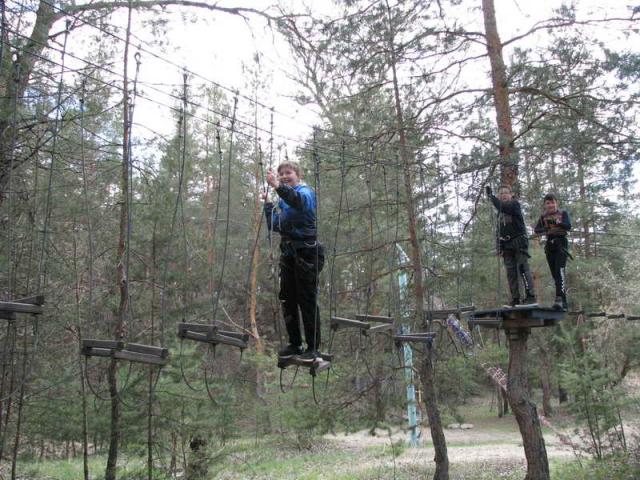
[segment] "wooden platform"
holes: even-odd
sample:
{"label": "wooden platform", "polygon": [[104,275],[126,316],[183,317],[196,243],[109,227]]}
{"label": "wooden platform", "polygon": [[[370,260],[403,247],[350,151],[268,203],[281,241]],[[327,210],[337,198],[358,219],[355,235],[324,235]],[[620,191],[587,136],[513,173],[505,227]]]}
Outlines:
{"label": "wooden platform", "polygon": [[86,339],[82,341],[81,353],[87,357],[103,357],[151,365],[164,366],[169,362],[170,356],[169,350],[161,347],[132,343],[125,343],[121,341],[111,340]]}
{"label": "wooden platform", "polygon": [[565,319],[567,312],[560,310],[556,310],[550,307],[544,306],[518,306],[514,307],[507,307],[494,309],[478,310],[471,313],[468,320],[469,328],[471,329],[476,326],[491,328],[497,328],[509,330],[516,329],[525,329],[539,327],[547,327],[554,326],[560,321]]}
{"label": "wooden platform", "polygon": [[332,355],[325,353],[320,353],[320,356],[314,359],[310,360],[303,359],[298,356],[294,356],[287,358],[278,357],[278,367],[282,369],[292,366],[308,368],[311,375],[314,376],[323,371],[327,370],[331,367]]}
{"label": "wooden platform", "polygon": [[249,334],[230,331],[220,329],[217,325],[190,323],[183,322],[178,324],[178,329],[177,334],[179,338],[215,345],[223,344],[243,349],[247,348],[249,340]]}

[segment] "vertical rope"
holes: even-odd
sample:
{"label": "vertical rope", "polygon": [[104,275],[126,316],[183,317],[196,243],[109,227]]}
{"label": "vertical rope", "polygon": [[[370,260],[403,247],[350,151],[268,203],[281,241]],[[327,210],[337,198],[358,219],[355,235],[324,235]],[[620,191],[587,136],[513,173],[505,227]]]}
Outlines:
{"label": "vertical rope", "polygon": [[45,207],[45,212],[38,272],[36,283],[36,293],[40,293],[46,276],[46,257],[45,253],[46,249],[47,236],[51,213],[51,203],[53,174],[55,165],[57,140],[61,117],[61,111],[62,95],[67,45],[69,33],[70,21],[67,19],[65,28],[62,52],[61,55],[61,62],[58,88],[56,98],[56,113],[53,128],[53,135],[50,159],[50,166]]}
{"label": "vertical rope", "polygon": [[[21,71],[19,58],[16,54],[14,65],[14,74],[13,76],[14,90],[11,121],[11,141],[9,153],[9,168],[6,193],[7,197],[8,220],[7,231],[7,277],[9,280],[9,298],[13,298],[16,283],[14,267],[15,263],[14,253],[13,226],[13,172],[15,160],[15,153],[17,138],[17,94]],[[3,15],[4,13],[4,0],[3,3]]]}
{"label": "vertical rope", "polygon": [[[316,199],[315,206],[316,230],[316,241],[315,243],[316,267],[319,263],[319,251],[320,245],[319,241],[320,219],[320,210],[319,205],[321,196],[320,195],[320,159],[317,147],[317,129],[314,129],[313,138],[313,150],[312,152],[314,168],[314,187]],[[317,341],[318,332],[321,327],[320,319],[318,314],[319,310],[318,306],[319,300],[319,272],[316,272],[315,282],[316,294],[316,305],[314,311],[314,344],[319,350],[320,348]]]}
{"label": "vertical rope", "polygon": [[229,235],[231,195],[231,167],[233,156],[233,137],[235,130],[235,128],[238,100],[237,94],[234,99],[230,131],[228,158],[227,167],[227,204],[226,221],[225,236],[223,250],[223,256],[219,279],[218,287],[213,302],[213,307],[212,316],[214,323],[216,318],[220,297],[223,289],[223,285],[229,239]]}

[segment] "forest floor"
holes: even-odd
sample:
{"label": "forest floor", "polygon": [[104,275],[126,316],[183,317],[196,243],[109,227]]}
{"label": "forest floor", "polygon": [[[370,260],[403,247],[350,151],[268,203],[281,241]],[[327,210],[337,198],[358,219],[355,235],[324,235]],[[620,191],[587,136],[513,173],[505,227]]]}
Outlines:
{"label": "forest floor", "polygon": [[[252,439],[237,439],[211,454],[208,479],[261,479],[352,480],[429,478],[434,469],[434,453],[428,430],[422,434],[427,440],[420,448],[407,448],[407,431],[398,427],[387,430],[378,429],[373,436],[369,430],[300,438],[291,433]],[[468,405],[460,412],[473,427],[469,430],[449,429],[445,431],[451,468],[451,480],[471,480],[522,479],[525,474],[525,461],[521,438],[514,418],[511,414],[499,419],[485,399]],[[69,461],[55,461],[25,463],[20,466],[20,479],[61,480],[82,478],[81,458]],[[574,463],[576,458],[572,450],[562,444],[553,433],[545,429],[545,437],[553,478],[570,478],[561,473],[565,466]],[[123,454],[121,458],[120,480],[146,478],[144,458]],[[92,478],[102,478],[105,456],[94,456],[91,461]],[[570,420],[564,417],[565,426],[570,426]],[[180,472],[177,478],[186,478]],[[168,478],[159,474],[158,479]],[[557,421],[562,424],[561,416]]]}

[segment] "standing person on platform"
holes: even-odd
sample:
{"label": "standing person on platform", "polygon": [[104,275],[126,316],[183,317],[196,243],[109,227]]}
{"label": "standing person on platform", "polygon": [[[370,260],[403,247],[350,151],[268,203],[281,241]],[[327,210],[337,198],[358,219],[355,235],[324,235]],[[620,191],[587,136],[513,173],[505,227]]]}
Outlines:
{"label": "standing person on platform", "polygon": [[[527,232],[520,203],[515,199],[510,186],[503,185],[499,189],[499,198],[494,196],[490,186],[486,186],[486,193],[498,212],[497,241],[497,251],[503,258],[511,295],[511,306],[524,305],[532,306],[537,304],[533,287],[533,282],[528,262],[529,257]],[[520,280],[523,285],[525,294],[524,299],[520,299]]]}
{"label": "standing person on platform", "polygon": [[[268,192],[264,197],[265,201],[264,208],[268,229],[280,233],[281,237],[280,250],[280,298],[285,324],[290,344],[279,352],[280,359],[298,356],[303,359],[313,360],[318,357],[321,339],[320,316],[317,300],[319,274],[324,264],[324,249],[317,239],[316,212],[316,194],[312,188],[303,183],[300,166],[295,162],[288,161],[278,165],[277,174],[269,169],[265,180],[275,191],[279,198],[277,208],[268,199]],[[302,320],[307,348],[303,350],[300,324],[300,316]]]}
{"label": "standing person on platform", "polygon": [[568,241],[567,236],[572,227],[569,215],[565,210],[560,210],[557,197],[553,193],[548,193],[544,198],[544,211],[534,228],[534,233],[546,236],[545,254],[555,285],[555,301],[552,308],[559,310],[568,310],[568,305],[566,291],[566,276],[565,271],[568,257],[570,256],[568,249]]}

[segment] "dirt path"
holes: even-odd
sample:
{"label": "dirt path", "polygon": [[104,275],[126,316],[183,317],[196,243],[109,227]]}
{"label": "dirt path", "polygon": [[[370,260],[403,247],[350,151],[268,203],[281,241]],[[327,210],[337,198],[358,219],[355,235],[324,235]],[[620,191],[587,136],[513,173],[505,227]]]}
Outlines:
{"label": "dirt path", "polygon": [[[475,428],[468,430],[445,430],[449,459],[452,464],[459,463],[494,463],[499,462],[524,463],[525,459],[521,438],[518,431],[504,428]],[[390,437],[387,431],[379,430],[376,436],[370,435],[369,431],[362,431],[346,435],[326,435],[325,439],[340,448],[352,451],[361,451],[374,448],[391,449],[392,443],[408,439],[408,435],[405,431],[393,429]],[[431,462],[434,456],[428,430],[423,434],[428,439],[424,445],[416,449],[405,449],[395,461],[399,464],[410,464],[423,465],[427,462]],[[561,444],[554,434],[544,435],[549,459],[560,458],[570,458],[574,455],[571,449]],[[512,426],[506,420],[503,426]]]}

